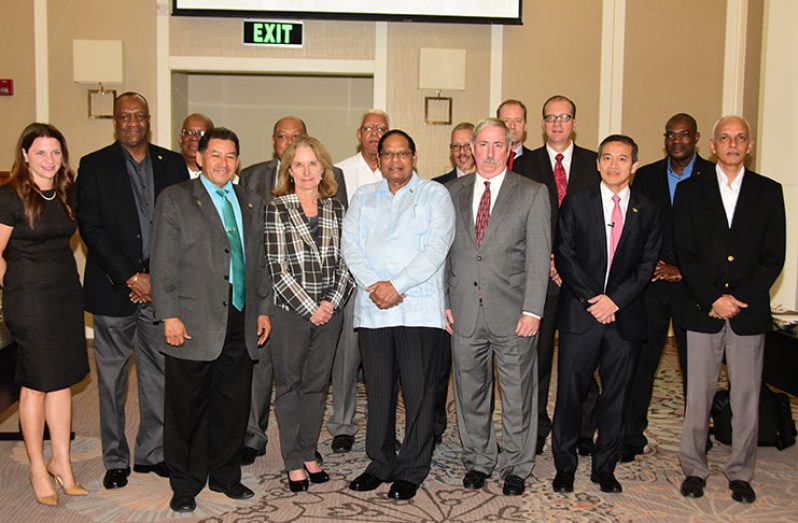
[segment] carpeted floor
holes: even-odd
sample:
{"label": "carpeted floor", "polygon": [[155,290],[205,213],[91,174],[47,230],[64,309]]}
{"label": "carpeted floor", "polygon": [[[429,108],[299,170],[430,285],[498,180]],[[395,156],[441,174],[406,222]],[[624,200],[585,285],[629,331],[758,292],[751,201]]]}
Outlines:
{"label": "carpeted floor", "polygon": [[[697,500],[682,497],[677,490],[683,478],[677,457],[682,409],[681,389],[674,347],[668,346],[658,375],[648,434],[651,443],[645,454],[630,464],[620,464],[615,473],[625,489],[622,495],[603,494],[589,479],[589,463],[583,462],[578,470],[575,494],[561,495],[550,491],[554,468],[549,445],[539,457],[524,496],[512,498],[501,495],[501,480],[492,477],[481,491],[464,490],[461,482],[464,471],[459,460],[459,443],[453,402],[449,404],[449,424],[443,444],[434,453],[432,471],[413,501],[394,503],[385,497],[388,485],[367,494],[349,491],[346,484],[366,467],[362,428],[351,454],[333,454],[329,449],[331,437],[323,428],[319,445],[332,480],[324,485],[312,485],[309,493],[290,494],[279,454],[276,422],[272,416],[268,454],[243,470],[243,482],[257,492],[254,499],[236,503],[206,489],[197,497],[198,509],[191,515],[177,515],[168,508],[171,492],[167,481],[152,474],[133,474],[127,487],[116,490],[103,490],[101,483],[104,471],[100,456],[97,391],[93,377],[75,388],[73,458],[76,475],[91,494],[81,498],[62,497],[59,508],[37,506],[27,479],[26,458],[23,443],[0,441],[0,522],[117,522],[124,521],[289,522],[300,521],[395,522],[547,521],[622,522],[750,521],[765,522],[798,521],[798,445],[780,452],[774,448],[760,448],[753,485],[759,498],[752,506],[732,502],[721,468],[731,449],[717,442],[709,455],[712,472],[704,497]],[[135,376],[131,374],[131,389],[128,400],[128,436],[131,446],[135,438],[136,418]],[[13,409],[1,416],[0,431],[16,430],[18,420]],[[361,387],[357,414],[364,428],[365,397]]]}

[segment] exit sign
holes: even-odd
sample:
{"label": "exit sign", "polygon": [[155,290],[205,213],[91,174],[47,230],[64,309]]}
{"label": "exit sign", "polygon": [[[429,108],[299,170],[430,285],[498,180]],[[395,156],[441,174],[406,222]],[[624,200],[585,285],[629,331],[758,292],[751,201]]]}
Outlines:
{"label": "exit sign", "polygon": [[244,20],[243,25],[243,43],[249,45],[259,45],[283,47],[302,47],[304,34],[303,27],[303,22],[271,21]]}

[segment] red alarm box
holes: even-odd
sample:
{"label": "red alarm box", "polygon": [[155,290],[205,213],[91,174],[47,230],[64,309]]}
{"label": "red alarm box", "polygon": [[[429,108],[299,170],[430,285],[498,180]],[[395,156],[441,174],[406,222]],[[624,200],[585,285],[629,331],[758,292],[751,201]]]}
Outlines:
{"label": "red alarm box", "polygon": [[0,96],[12,96],[14,93],[13,79],[0,79]]}

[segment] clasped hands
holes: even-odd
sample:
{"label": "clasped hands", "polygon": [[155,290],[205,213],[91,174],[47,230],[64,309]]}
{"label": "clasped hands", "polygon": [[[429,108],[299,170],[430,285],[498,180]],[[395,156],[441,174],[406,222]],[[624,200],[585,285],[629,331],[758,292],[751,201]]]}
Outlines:
{"label": "clasped hands", "polygon": [[393,284],[389,281],[379,281],[365,288],[370,293],[369,297],[376,306],[381,309],[388,309],[397,305],[403,302],[405,296],[398,293]]}
{"label": "clasped hands", "polygon": [[144,304],[152,302],[150,282],[150,278],[149,274],[141,273],[138,272],[127,280],[126,284],[130,290],[129,298],[132,303],[137,304]]}
{"label": "clasped hands", "polygon": [[680,270],[677,266],[665,263],[663,260],[659,260],[656,265],[651,281],[663,280],[670,283],[681,281],[682,277]]}
{"label": "clasped hands", "polygon": [[607,324],[615,322],[615,313],[620,309],[611,298],[604,294],[601,294],[588,299],[588,303],[591,304],[586,310],[601,324]]}
{"label": "clasped hands", "polygon": [[713,303],[712,308],[708,314],[711,317],[716,319],[727,320],[732,318],[741,312],[741,310],[748,307],[748,304],[736,299],[734,296],[728,294],[724,294]]}

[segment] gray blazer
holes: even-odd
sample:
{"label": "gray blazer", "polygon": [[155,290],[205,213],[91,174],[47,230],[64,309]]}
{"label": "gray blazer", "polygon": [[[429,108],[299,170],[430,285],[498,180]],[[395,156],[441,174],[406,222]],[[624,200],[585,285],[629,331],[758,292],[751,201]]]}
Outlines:
{"label": "gray blazer", "polygon": [[[273,199],[274,180],[277,173],[278,159],[273,159],[268,161],[257,163],[242,170],[240,174],[240,185],[254,192],[262,197],[266,205]],[[337,167],[333,167],[335,179],[338,185],[338,190],[336,194],[333,198],[339,201],[344,205],[345,210],[348,206],[347,190],[342,170]]]}
{"label": "gray blazer", "polygon": [[503,336],[513,335],[522,311],[529,312],[542,317],[548,279],[551,248],[550,203],[546,186],[508,171],[489,218],[488,226],[480,248],[476,245],[475,220],[472,205],[476,176],[471,174],[447,183],[457,216],[454,242],[447,258],[448,305],[454,316],[454,330],[459,336],[470,337],[475,332],[480,305],[480,292],[487,321],[492,334]]}
{"label": "gray blazer", "polygon": [[[199,178],[172,186],[161,192],[155,211],[151,260],[151,282],[155,316],[158,321],[177,316],[182,320],[191,338],[181,347],[170,346],[163,340],[161,352],[180,359],[211,361],[219,356],[223,348],[227,326],[230,288],[229,279],[229,245],[222,221],[208,193]],[[252,359],[258,359],[257,334],[257,316],[269,313],[272,289],[266,266],[263,235],[264,207],[261,197],[238,186],[234,186],[242,214],[246,276],[245,343]]]}

